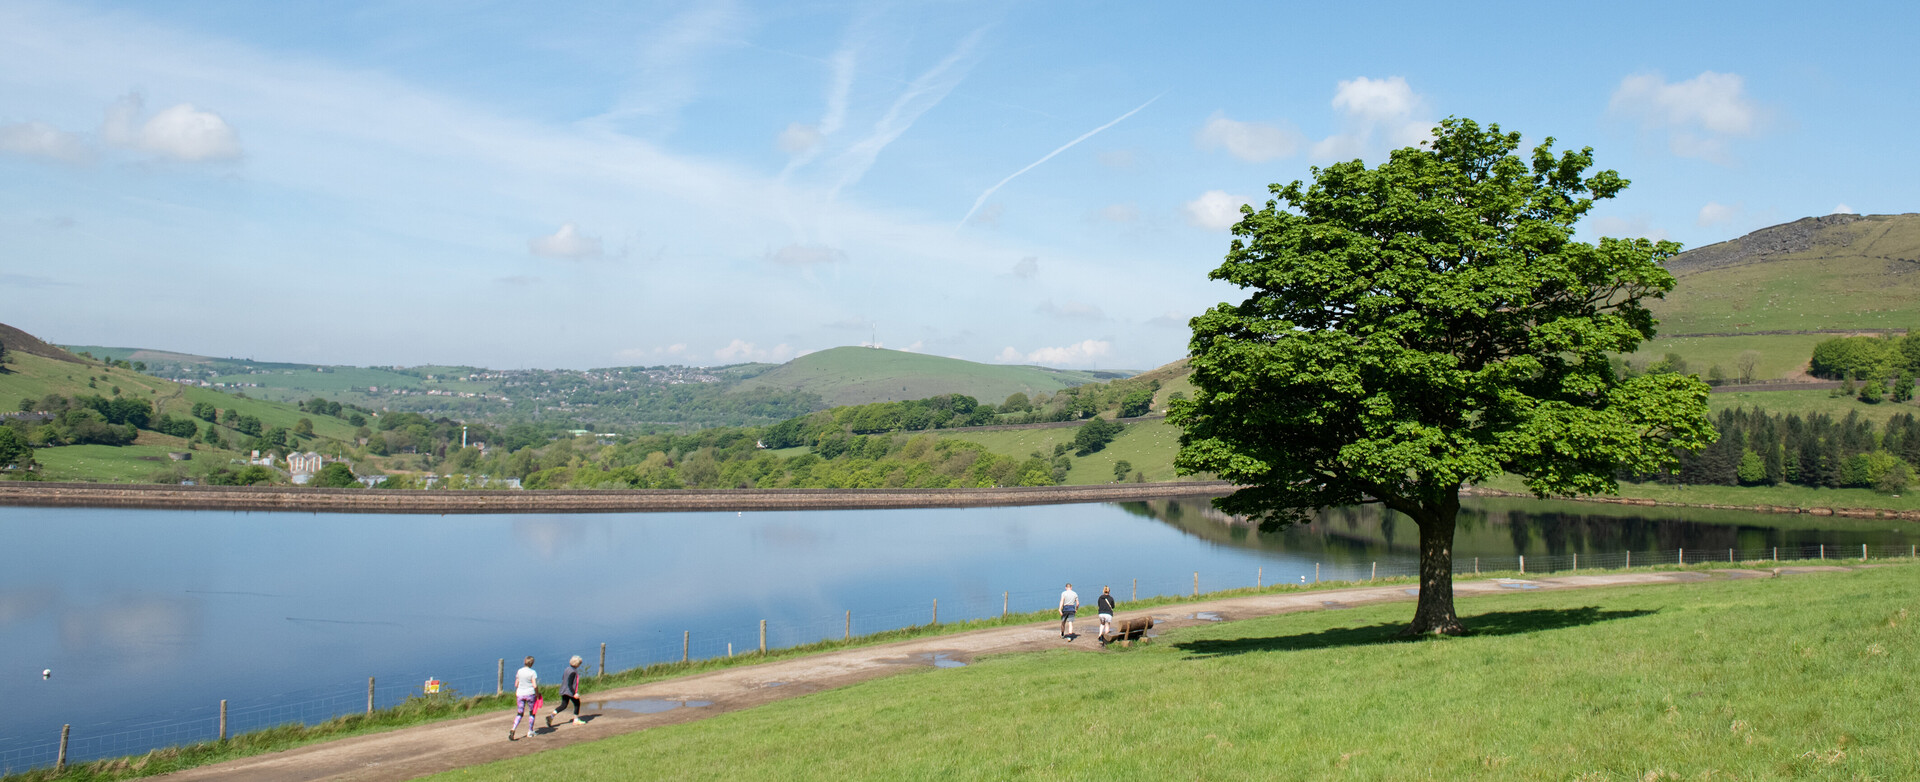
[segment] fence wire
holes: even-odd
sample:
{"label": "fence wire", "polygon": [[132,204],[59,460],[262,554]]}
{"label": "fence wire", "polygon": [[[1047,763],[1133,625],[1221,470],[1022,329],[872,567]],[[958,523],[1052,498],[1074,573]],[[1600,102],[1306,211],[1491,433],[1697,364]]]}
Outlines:
{"label": "fence wire", "polygon": [[[1916,556],[1920,550],[1895,546],[1815,545],[1759,548],[1685,549],[1581,554],[1456,557],[1452,566],[1456,576],[1504,572],[1530,575],[1657,566],[1826,560],[1853,561]],[[773,650],[920,626],[1055,610],[1059,593],[1049,590],[1022,590],[991,594],[968,594],[936,604],[896,607],[888,610],[768,619],[765,624],[766,649]],[[208,705],[101,723],[68,726],[66,763],[142,754],[154,749],[219,739],[218,701]],[[1418,557],[1400,557],[1366,562],[1315,563],[1313,575],[1266,576],[1262,566],[1249,573],[1195,573],[1159,576],[1109,584],[1122,604],[1144,599],[1198,595],[1236,589],[1418,576]],[[228,736],[290,724],[313,724],[368,710],[367,682],[299,689],[227,702]],[[721,634],[699,633],[666,640],[618,639],[606,645],[605,670],[618,671],[683,660],[700,661],[759,652],[759,627],[747,627]],[[501,668],[515,668],[496,660],[477,665],[474,674],[431,677],[427,671],[396,671],[375,677],[373,708],[390,708],[419,693],[426,678],[438,678],[444,691],[471,696],[496,692],[505,684]],[[16,773],[55,764],[60,752],[60,731],[53,730],[43,739],[16,741],[0,748],[0,773]],[[589,658],[585,666],[590,672],[600,661]]]}

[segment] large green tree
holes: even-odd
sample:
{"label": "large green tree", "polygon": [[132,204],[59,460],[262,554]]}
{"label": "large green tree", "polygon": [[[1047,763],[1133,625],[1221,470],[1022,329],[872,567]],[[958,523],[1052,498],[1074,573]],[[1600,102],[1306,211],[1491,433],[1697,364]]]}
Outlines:
{"label": "large green tree", "polygon": [[1599,200],[1615,197],[1629,183],[1612,170],[1593,171],[1591,149],[1554,153],[1550,137],[1526,159],[1516,155],[1520,135],[1455,117],[1442,122],[1429,142],[1396,151],[1377,168],[1355,161],[1314,169],[1313,184],[1273,185],[1265,209],[1244,208],[1224,264],[1209,276],[1253,291],[1242,303],[1223,303],[1192,320],[1193,397],[1173,403],[1170,419],[1184,429],[1176,465],[1183,473],[1214,473],[1243,487],[1215,503],[1225,511],[1257,517],[1265,530],[1305,521],[1314,509],[1376,502],[1410,517],[1420,528],[1420,595],[1409,634],[1462,633],[1453,605],[1452,546],[1461,486],[1514,472],[1540,495],[1614,493],[1618,471],[1652,472],[1672,465],[1674,448],[1698,449],[1717,437],[1706,417],[1707,385],[1690,376],[1669,373],[1619,379],[1607,360],[1653,337],[1655,322],[1644,303],[1671,290],[1675,281],[1660,263],[1680,250],[1675,242],[1602,238],[1596,244],[1574,241],[1575,224]]}

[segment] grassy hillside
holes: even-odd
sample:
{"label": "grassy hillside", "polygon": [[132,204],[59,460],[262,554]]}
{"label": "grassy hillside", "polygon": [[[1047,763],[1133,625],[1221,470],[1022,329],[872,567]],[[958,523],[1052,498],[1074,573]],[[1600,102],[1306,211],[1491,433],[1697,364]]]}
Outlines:
{"label": "grassy hillside", "polygon": [[1757,231],[1741,238],[1684,253],[1667,264],[1679,280],[1674,292],[1653,306],[1664,333],[1675,334],[1859,328],[1904,329],[1920,322],[1920,214],[1860,216],[1840,215],[1806,219]]}
{"label": "grassy hillside", "polygon": [[[163,413],[187,419],[195,402],[209,402],[222,411],[232,409],[240,415],[257,417],[266,428],[281,427],[291,429],[302,417],[311,420],[316,437],[345,441],[351,439],[355,428],[339,418],[302,412],[288,404],[233,395],[213,389],[186,386],[164,379],[76,358],[64,360],[10,351],[6,372],[0,374],[0,407],[16,411],[22,399],[39,399],[51,393],[69,397],[88,395],[111,397],[116,386],[122,396],[144,399],[153,404],[155,417]],[[186,440],[143,430],[134,444],[128,446],[74,445],[36,449],[35,459],[42,464],[41,476],[46,479],[115,482],[141,482],[172,464],[165,453],[190,450]],[[206,462],[223,463],[239,454],[207,450],[205,445],[196,445],[194,467],[204,467]],[[230,441],[244,441],[248,438],[224,426],[219,430]]]}
{"label": "grassy hillside", "polygon": [[[1172,465],[1173,456],[1178,447],[1179,430],[1162,419],[1132,423],[1104,449],[1084,457],[1074,457],[1065,483],[1071,485],[1105,484],[1114,481],[1114,464],[1125,459],[1149,481],[1167,481],[1176,479]],[[949,430],[938,432],[939,436],[980,443],[993,453],[1024,458],[1036,451],[1050,457],[1056,443],[1070,443],[1077,431],[1074,427],[986,431]]]}
{"label": "grassy hillside", "polygon": [[737,390],[776,389],[815,392],[830,406],[921,399],[941,394],[960,393],[996,405],[1015,392],[1030,394],[1051,392],[1073,385],[1124,377],[1131,373],[1061,370],[1032,366],[989,365],[924,354],[859,347],[840,347],[808,354],[742,383]]}
{"label": "grassy hillside", "polygon": [[1648,344],[1631,359],[1642,367],[1670,352],[1680,354],[1702,376],[1716,363],[1731,377],[1738,375],[1734,365],[1742,351],[1758,352],[1757,380],[1791,377],[1804,367],[1815,343],[1833,334],[1791,334],[1759,335],[1752,332],[1864,329],[1906,329],[1920,324],[1920,214],[1858,216],[1836,215],[1805,219],[1756,231],[1743,237],[1685,252],[1668,263],[1678,282],[1666,299],[1652,304],[1662,335],[1706,334],[1739,336],[1667,337]]}
{"label": "grassy hillside", "polygon": [[1920,581],[1912,564],[1790,577],[1461,598],[1458,609],[1474,636],[1405,642],[1395,636],[1412,611],[1406,603],[1290,614],[1170,630],[1145,647],[1089,653],[1067,649],[989,657],[964,668],[907,673],[700,720],[579,744],[441,775],[435,779],[935,779],[1471,779],[1475,780],[1904,779],[1920,777],[1920,724],[1909,716],[1911,673],[1920,662]]}

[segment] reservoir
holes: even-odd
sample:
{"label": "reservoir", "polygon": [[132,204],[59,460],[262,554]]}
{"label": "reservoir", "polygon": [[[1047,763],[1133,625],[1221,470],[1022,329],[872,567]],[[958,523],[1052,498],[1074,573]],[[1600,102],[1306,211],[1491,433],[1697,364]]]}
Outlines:
{"label": "reservoir", "polygon": [[[837,637],[872,632],[929,622],[936,599],[942,622],[1014,612],[1051,609],[1069,580],[1089,604],[1105,584],[1121,599],[1191,592],[1196,571],[1201,590],[1341,578],[1406,571],[1416,559],[1417,531],[1409,519],[1370,508],[1328,510],[1311,524],[1267,534],[1220,515],[1201,500],[1138,503],[916,510],[450,516],[0,508],[0,533],[7,542],[0,579],[0,701],[17,706],[0,730],[0,771],[51,764],[62,724],[72,724],[71,762],[213,738],[222,698],[234,732],[292,721],[315,721],[364,709],[368,676],[383,707],[417,692],[429,677],[462,694],[493,693],[503,658],[509,680],[521,657],[534,654],[543,682],[556,682],[570,654],[595,665],[604,642],[610,670],[681,659],[684,632],[695,659],[755,650],[763,619],[772,648]],[[1469,497],[1457,531],[1456,566],[1471,558],[1549,562],[1576,554],[1595,565],[1620,552],[1718,551],[1823,546],[1857,559],[1861,545],[1905,549],[1920,541],[1920,526],[1909,522]]]}

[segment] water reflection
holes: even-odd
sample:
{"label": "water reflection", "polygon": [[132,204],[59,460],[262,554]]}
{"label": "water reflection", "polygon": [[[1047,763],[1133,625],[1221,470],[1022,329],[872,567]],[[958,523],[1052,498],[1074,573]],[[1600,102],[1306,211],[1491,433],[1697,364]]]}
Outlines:
{"label": "water reflection", "polygon": [[[1920,540],[1920,529],[1907,522],[1691,508],[1665,508],[1503,498],[1465,498],[1456,526],[1455,557],[1618,553],[1623,551],[1756,549],[1822,545],[1833,547],[1909,546]],[[1375,505],[1326,509],[1316,514],[1310,523],[1271,533],[1260,533],[1249,521],[1218,511],[1206,500],[1181,499],[1120,504],[1130,513],[1157,519],[1191,536],[1215,543],[1331,562],[1355,562],[1418,555],[1418,526],[1401,514]]]}

